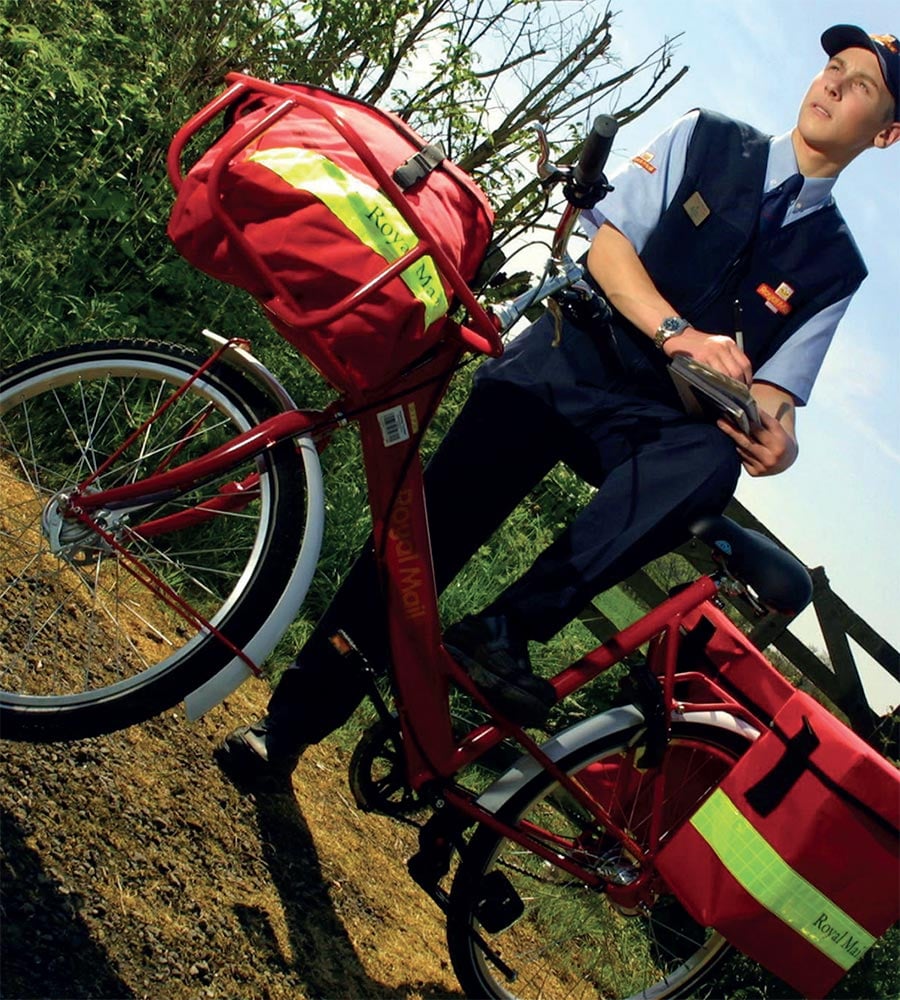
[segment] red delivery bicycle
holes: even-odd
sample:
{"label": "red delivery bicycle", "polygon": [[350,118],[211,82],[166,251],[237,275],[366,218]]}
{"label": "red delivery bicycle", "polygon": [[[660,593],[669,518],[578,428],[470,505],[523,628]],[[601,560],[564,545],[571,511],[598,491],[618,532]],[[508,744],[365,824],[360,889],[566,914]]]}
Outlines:
{"label": "red delivery bicycle", "polygon": [[[70,346],[21,362],[3,373],[0,397],[3,613],[9,623],[0,672],[0,724],[5,738],[36,741],[79,738],[132,725],[185,699],[189,716],[196,718],[259,668],[300,608],[319,557],[324,507],[318,452],[350,422],[359,427],[391,642],[393,711],[371,687],[381,717],[353,757],[353,787],[362,806],[396,813],[429,807],[410,874],[446,912],[450,955],[459,980],[470,997],[686,997],[729,949],[724,937],[689,914],[658,867],[660,853],[757,740],[792,689],[718,609],[717,593],[732,587],[760,606],[798,611],[812,592],[806,569],[774,544],[719,517],[697,525],[696,534],[710,545],[718,566],[550,679],[560,702],[618,663],[630,665],[629,696],[622,704],[544,739],[497,712],[442,645],[419,460],[421,438],[466,350],[499,354],[502,334],[534,304],[560,294],[589,295],[566,248],[579,207],[605,190],[603,170],[615,123],[601,120],[574,171],[551,165],[545,146],[539,167],[546,184],[562,183],[570,200],[558,225],[547,270],[533,290],[488,313],[395,182],[360,142],[356,151],[416,235],[415,246],[313,321],[252,248],[245,261],[266,289],[267,307],[335,385],[346,365],[315,333],[318,324],[354,311],[426,254],[469,318],[443,325],[441,336],[372,387],[348,380],[339,398],[320,412],[298,406],[243,342],[217,338],[207,358],[175,345],[126,340]],[[233,74],[229,88],[178,132],[170,158],[175,189],[182,187],[181,155],[189,139],[210,120],[252,98],[272,98],[254,127],[228,142],[215,165],[221,177],[233,157],[300,105],[322,115],[354,149],[354,130],[313,96]],[[453,688],[482,708],[487,721],[463,730],[449,708]],[[496,776],[487,765],[500,745],[516,748],[515,761]],[[367,670],[360,654],[338,634],[346,658]]]}

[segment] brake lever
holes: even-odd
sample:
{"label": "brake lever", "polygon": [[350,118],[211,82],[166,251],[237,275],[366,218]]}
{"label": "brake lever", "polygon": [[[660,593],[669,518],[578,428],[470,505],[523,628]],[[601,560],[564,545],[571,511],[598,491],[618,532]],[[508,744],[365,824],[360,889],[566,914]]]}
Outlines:
{"label": "brake lever", "polygon": [[561,179],[561,171],[556,165],[550,162],[550,146],[545,129],[536,123],[533,127],[538,139],[539,151],[536,166],[536,171],[542,187],[549,187]]}

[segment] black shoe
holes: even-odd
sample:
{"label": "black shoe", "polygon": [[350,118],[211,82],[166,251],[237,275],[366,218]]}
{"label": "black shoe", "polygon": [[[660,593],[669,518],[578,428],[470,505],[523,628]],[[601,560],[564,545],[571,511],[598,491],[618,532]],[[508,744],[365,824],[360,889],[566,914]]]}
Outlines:
{"label": "black shoe", "polygon": [[521,725],[538,727],[545,724],[550,711],[557,699],[555,690],[548,680],[533,675],[526,642],[517,640],[510,634],[508,624],[504,616],[468,616],[446,630],[444,637],[445,646],[498,711]]}
{"label": "black shoe", "polygon": [[269,792],[288,791],[291,787],[291,776],[305,747],[286,752],[274,752],[272,746],[272,735],[268,728],[266,718],[252,725],[239,727],[227,736],[215,754],[217,762],[222,770],[241,791]]}

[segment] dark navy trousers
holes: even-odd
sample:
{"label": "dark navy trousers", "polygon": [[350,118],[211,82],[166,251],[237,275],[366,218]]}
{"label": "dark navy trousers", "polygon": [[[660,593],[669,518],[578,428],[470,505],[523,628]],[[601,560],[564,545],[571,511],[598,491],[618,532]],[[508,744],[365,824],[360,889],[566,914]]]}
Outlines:
{"label": "dark navy trousers", "polygon": [[[666,375],[633,353],[619,352],[607,331],[589,332],[565,322],[557,347],[551,318],[546,316],[512,342],[503,357],[483,364],[470,397],[425,470],[425,485],[437,586],[440,592],[534,486],[560,461],[597,489],[591,500],[523,575],[499,596],[489,610],[506,614],[513,628],[531,640],[546,641],[573,618],[597,595],[687,539],[689,525],[699,516],[721,512],[732,496],[741,467],[733,444],[715,425],[686,415]],[[359,557],[294,665],[285,671],[269,703],[268,714],[272,734],[287,747],[318,741],[347,719],[365,695],[364,684],[327,642],[337,629],[345,629],[373,665],[383,672],[389,665],[387,632],[372,553],[367,550]]]}

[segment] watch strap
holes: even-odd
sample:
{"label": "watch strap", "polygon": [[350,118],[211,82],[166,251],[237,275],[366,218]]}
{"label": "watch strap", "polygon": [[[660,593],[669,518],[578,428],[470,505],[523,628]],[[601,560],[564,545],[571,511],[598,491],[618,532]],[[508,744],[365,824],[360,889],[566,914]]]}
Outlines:
{"label": "watch strap", "polygon": [[678,316],[664,318],[655,332],[653,339],[656,346],[661,349],[667,340],[682,333],[682,332],[691,325],[688,321]]}

